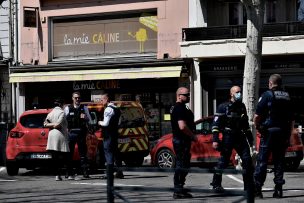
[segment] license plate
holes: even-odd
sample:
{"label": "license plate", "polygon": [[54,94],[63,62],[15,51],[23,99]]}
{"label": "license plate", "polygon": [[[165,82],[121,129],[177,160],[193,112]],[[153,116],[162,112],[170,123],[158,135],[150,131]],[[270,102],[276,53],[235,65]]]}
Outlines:
{"label": "license plate", "polygon": [[286,152],[285,155],[285,157],[296,157],[297,156],[296,152]]}
{"label": "license plate", "polygon": [[51,159],[52,158],[51,154],[31,154],[31,159]]}
{"label": "license plate", "polygon": [[118,141],[118,143],[122,144],[125,143],[130,143],[131,141],[131,139],[129,138],[119,138]]}

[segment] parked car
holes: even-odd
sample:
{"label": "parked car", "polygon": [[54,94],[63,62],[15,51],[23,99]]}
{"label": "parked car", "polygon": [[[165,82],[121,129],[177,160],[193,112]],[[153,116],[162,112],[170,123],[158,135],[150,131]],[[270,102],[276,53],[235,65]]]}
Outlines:
{"label": "parked car", "polygon": [[[20,168],[32,169],[37,167],[48,166],[51,162],[52,155],[46,151],[49,129],[43,127],[43,123],[47,115],[52,109],[35,109],[26,111],[21,115],[15,127],[8,134],[6,142],[6,166],[8,175],[17,175]],[[149,147],[148,134],[145,115],[141,105],[135,102],[116,101],[118,102],[113,102],[121,109],[121,123],[119,127],[119,133],[118,147],[124,162],[129,166],[139,166],[143,164],[144,157],[148,155],[150,151]],[[103,144],[102,143],[103,137],[100,129],[96,128],[94,132],[90,131],[87,136],[87,143],[89,163],[93,166],[102,166],[102,163],[95,163],[98,162],[104,162]],[[89,102],[91,103],[85,103],[89,109],[94,123],[97,124],[98,121],[102,119],[104,107],[99,103]],[[73,158],[76,164],[79,162],[78,148],[76,144]]]}
{"label": "parked car", "polygon": [[[196,121],[196,133],[198,138],[198,142],[192,142],[191,149],[191,165],[209,166],[213,166],[217,163],[220,156],[220,152],[216,151],[212,146],[212,133],[211,128],[213,117],[206,117]],[[175,167],[176,159],[175,154],[173,149],[172,140],[173,136],[171,132],[170,134],[165,135],[158,139],[153,147],[150,152],[152,165],[157,166],[161,168],[171,168]],[[231,164],[235,164],[234,158],[235,152],[231,156]],[[220,138],[222,136],[220,133]]]}
{"label": "parked car", "polygon": [[[213,149],[212,144],[212,136],[211,127],[213,118],[212,116],[206,117],[196,121],[196,133],[198,136],[198,142],[192,142],[191,151],[191,165],[208,166],[212,166],[216,164],[220,155],[220,153]],[[175,165],[175,156],[172,143],[172,134],[166,134],[156,141],[151,150],[151,159],[152,165],[157,166],[161,168],[173,168]],[[290,145],[287,150],[285,156],[287,169],[295,169],[299,167],[300,163],[303,158],[303,145],[301,139],[298,132],[298,128],[295,128],[291,136],[290,141]],[[232,165],[237,166],[238,164],[238,157],[235,151],[233,151],[230,159]],[[257,133],[256,145],[258,150],[259,145],[260,134]],[[271,165],[272,161],[270,156],[269,161]],[[220,133],[220,138],[222,136]]]}
{"label": "parked car", "polygon": [[14,175],[18,174],[19,168],[22,167],[28,168],[28,169],[47,164],[52,157],[51,154],[46,151],[46,144],[47,142],[49,129],[43,127],[43,123],[47,115],[52,109],[37,109],[33,110],[25,111],[20,117],[16,125],[9,133],[7,137],[6,146],[6,166],[8,175]]}
{"label": "parked car", "polygon": [[[287,149],[285,155],[285,159],[286,169],[289,170],[293,170],[297,169],[300,165],[300,163],[303,159],[303,144],[301,138],[301,133],[299,133],[299,130],[297,126],[294,128],[290,137],[289,147]],[[261,135],[258,132],[256,141],[257,151],[259,148]],[[272,154],[270,154],[269,157],[269,164],[272,164]]]}

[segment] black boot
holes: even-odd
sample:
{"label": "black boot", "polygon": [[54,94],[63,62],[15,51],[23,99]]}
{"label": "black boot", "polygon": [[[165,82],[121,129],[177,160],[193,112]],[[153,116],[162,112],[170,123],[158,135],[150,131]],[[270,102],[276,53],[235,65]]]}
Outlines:
{"label": "black boot", "polygon": [[274,198],[282,198],[283,197],[282,186],[283,185],[275,185],[275,189],[273,195]]}
{"label": "black boot", "polygon": [[224,192],[224,188],[221,186],[222,178],[222,174],[217,174],[215,173],[213,177],[213,179],[212,183],[209,184],[212,186],[213,186],[213,191],[217,193],[221,193]]}
{"label": "black boot", "polygon": [[115,178],[122,179],[124,178],[124,175],[122,171],[120,170],[118,170],[115,175]]}
{"label": "black boot", "polygon": [[86,178],[90,178],[89,173],[89,172],[88,168],[84,168],[83,171],[83,177]]}
{"label": "black boot", "polygon": [[193,197],[191,193],[188,192],[190,191],[186,189],[182,186],[184,185],[178,184],[180,185],[174,185],[174,191],[173,198],[176,199],[180,199],[191,198]]}
{"label": "black boot", "polygon": [[255,192],[255,197],[258,198],[262,199],[263,198],[262,189],[261,187],[257,187],[256,185]]}

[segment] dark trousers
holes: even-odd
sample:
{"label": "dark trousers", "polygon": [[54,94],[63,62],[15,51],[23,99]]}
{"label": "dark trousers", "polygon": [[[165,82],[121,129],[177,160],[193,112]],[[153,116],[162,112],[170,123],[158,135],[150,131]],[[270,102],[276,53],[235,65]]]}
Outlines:
{"label": "dark trousers", "polygon": [[218,171],[214,174],[212,185],[215,186],[221,186],[222,177],[222,173],[221,170],[225,169],[228,165],[230,161],[231,153],[232,155],[232,151],[234,148],[241,158],[242,161],[243,173],[244,189],[249,189],[253,190],[254,185],[253,184],[253,176],[254,168],[250,152],[250,147],[244,135],[239,132],[235,133],[232,132],[234,131],[224,131],[223,134],[222,146],[221,151],[221,155],[218,162],[217,167]]}
{"label": "dark trousers", "polygon": [[283,130],[280,128],[269,128],[261,137],[259,149],[259,155],[258,153],[257,163],[254,175],[256,187],[261,188],[266,180],[267,170],[267,165],[270,152],[272,152],[272,156],[274,167],[274,178],[273,180],[276,185],[282,185],[286,182],[283,178],[284,173],[285,157],[285,152],[288,146],[288,142],[289,136],[285,136],[291,133],[287,130]]}
{"label": "dark trousers", "polygon": [[105,137],[103,143],[104,153],[107,165],[111,165],[110,164],[114,165],[114,163],[117,167],[121,167],[122,165],[122,161],[119,155],[118,150],[118,136],[107,136],[109,137]]}
{"label": "dark trousers", "polygon": [[190,140],[186,140],[180,139],[174,137],[173,140],[173,145],[176,156],[176,164],[174,176],[174,192],[181,192],[183,191],[183,187],[185,183],[187,174],[188,174],[190,167],[191,153],[190,155],[191,142]]}
{"label": "dark trousers", "polygon": [[56,175],[60,176],[62,173],[62,169],[66,163],[66,162],[68,158],[68,154],[70,153],[66,152],[63,152],[50,150],[52,151],[50,151],[52,155],[52,163],[53,169],[55,173],[55,175]]}
{"label": "dark trousers", "polygon": [[81,167],[83,174],[87,174],[88,172],[88,168],[87,151],[86,136],[86,132],[80,131],[75,132],[71,131],[69,134],[69,143],[70,153],[68,167],[68,175],[74,175],[73,168],[73,157],[75,148],[75,144],[77,144],[78,148],[79,155],[80,157],[80,161]]}

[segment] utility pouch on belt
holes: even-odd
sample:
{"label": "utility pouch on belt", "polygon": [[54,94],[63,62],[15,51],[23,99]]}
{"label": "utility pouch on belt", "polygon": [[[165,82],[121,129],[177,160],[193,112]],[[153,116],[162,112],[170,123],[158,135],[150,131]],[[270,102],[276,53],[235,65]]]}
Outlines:
{"label": "utility pouch on belt", "polygon": [[262,137],[266,135],[268,132],[268,127],[264,126],[266,125],[262,125],[256,130],[258,130]]}
{"label": "utility pouch on belt", "polygon": [[71,134],[80,134],[81,132],[81,128],[72,128],[74,129],[70,129],[69,132]]}

